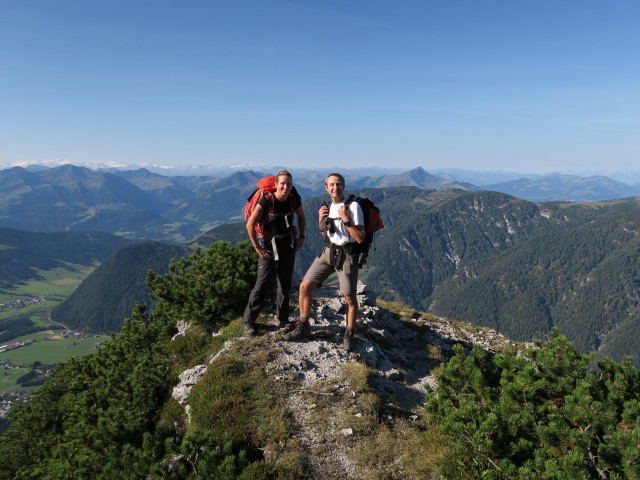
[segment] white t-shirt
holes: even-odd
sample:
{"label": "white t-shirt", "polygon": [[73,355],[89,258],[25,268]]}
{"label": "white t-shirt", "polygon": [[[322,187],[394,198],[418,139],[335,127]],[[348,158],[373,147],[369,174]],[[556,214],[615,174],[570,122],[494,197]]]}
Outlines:
{"label": "white t-shirt", "polygon": [[[344,205],[344,202],[336,204],[332,202],[329,209],[329,217],[334,219],[334,223],[335,229],[334,233],[327,233],[331,242],[337,245],[346,245],[344,244],[355,242],[354,238],[350,236],[342,220],[337,213],[340,206]],[[349,206],[351,222],[355,225],[364,225],[364,221],[362,209],[356,201],[352,201]]]}

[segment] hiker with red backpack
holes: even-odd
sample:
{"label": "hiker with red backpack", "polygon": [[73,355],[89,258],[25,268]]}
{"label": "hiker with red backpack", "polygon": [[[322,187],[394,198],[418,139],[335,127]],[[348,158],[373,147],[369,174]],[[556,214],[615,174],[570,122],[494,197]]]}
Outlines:
{"label": "hiker with red backpack", "polygon": [[[276,298],[277,318],[281,327],[288,325],[289,307],[289,298],[296,251],[303,245],[306,220],[301,199],[293,186],[291,173],[283,169],[274,177],[267,177],[258,182],[258,189],[249,197],[245,208],[246,226],[249,238],[259,256],[257,276],[255,285],[251,292],[243,317],[245,335],[256,335],[255,322],[262,309],[269,285],[270,278],[274,272],[277,280],[277,294]],[[297,230],[293,221],[293,215],[297,216]]]}
{"label": "hiker with red backpack", "polygon": [[363,211],[357,201],[345,203],[344,189],[345,185],[344,177],[338,173],[330,173],[325,180],[325,188],[331,199],[331,205],[323,203],[318,213],[318,223],[321,235],[326,239],[323,251],[314,261],[301,282],[299,293],[299,302],[300,316],[293,331],[284,336],[285,340],[294,341],[310,337],[309,315],[311,310],[313,291],[333,273],[337,273],[341,292],[344,296],[347,305],[346,328],[343,339],[343,348],[350,352],[358,311],[357,290],[360,250],[359,245],[364,243],[366,237]]}

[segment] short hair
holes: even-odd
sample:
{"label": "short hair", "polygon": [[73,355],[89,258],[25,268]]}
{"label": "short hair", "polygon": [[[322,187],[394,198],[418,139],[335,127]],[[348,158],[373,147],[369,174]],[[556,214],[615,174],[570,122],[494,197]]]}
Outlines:
{"label": "short hair", "polygon": [[292,181],[293,179],[292,175],[288,170],[284,169],[278,172],[276,176],[276,182],[278,181],[280,176],[288,176]]}
{"label": "short hair", "polygon": [[337,173],[329,173],[325,179],[325,186],[327,185],[328,179],[329,177],[334,176],[338,177],[342,183],[343,187],[345,186],[345,181],[344,177],[341,174]]}

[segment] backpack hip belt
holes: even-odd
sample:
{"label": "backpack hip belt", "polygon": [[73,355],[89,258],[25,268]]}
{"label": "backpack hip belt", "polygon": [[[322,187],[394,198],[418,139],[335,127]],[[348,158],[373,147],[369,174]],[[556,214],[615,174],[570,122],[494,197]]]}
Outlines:
{"label": "backpack hip belt", "polygon": [[[273,252],[273,257],[274,261],[278,261],[279,257],[277,245],[277,240],[285,238],[291,238],[289,246],[291,248],[295,248],[295,241],[297,237],[297,230],[295,226],[290,229],[288,233],[283,234],[279,235],[272,235],[268,243],[270,245]],[[258,242],[266,248],[267,244],[264,237],[258,237]]]}

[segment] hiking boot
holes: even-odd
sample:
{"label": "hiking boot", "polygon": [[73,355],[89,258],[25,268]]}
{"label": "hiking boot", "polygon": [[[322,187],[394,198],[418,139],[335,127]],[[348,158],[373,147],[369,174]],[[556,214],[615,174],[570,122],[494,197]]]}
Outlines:
{"label": "hiking boot", "polygon": [[256,336],[257,334],[257,332],[253,324],[244,324],[244,335],[249,337]]}
{"label": "hiking boot", "polygon": [[302,321],[298,320],[295,325],[295,328],[289,333],[284,336],[284,340],[289,341],[294,341],[301,340],[307,338],[311,336],[309,321]]}
{"label": "hiking boot", "polygon": [[346,352],[350,352],[352,350],[352,346],[354,334],[354,330],[352,329],[347,329],[343,337],[343,341],[342,346],[343,348]]}
{"label": "hiking boot", "polygon": [[291,322],[287,320],[281,320],[278,325],[279,329],[280,329],[285,333],[287,333],[291,331],[295,328],[296,324],[297,323]]}

